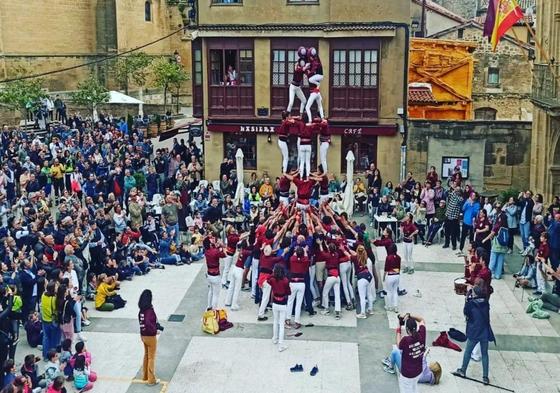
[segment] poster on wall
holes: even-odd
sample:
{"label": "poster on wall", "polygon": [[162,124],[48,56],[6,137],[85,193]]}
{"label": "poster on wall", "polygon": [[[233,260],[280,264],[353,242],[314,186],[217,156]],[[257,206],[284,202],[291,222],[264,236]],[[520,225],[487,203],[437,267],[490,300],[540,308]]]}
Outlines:
{"label": "poster on wall", "polygon": [[453,157],[443,156],[442,159],[442,167],[441,176],[444,180],[449,177],[453,174],[454,170],[456,167],[460,168],[462,177],[463,179],[467,179],[469,176],[469,157]]}

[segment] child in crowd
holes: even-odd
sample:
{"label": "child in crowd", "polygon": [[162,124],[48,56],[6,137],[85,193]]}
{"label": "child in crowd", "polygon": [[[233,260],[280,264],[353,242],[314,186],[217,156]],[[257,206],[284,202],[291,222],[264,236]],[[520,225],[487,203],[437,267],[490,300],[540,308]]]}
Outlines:
{"label": "child in crowd", "polygon": [[88,272],[87,277],[86,298],[87,300],[94,301],[96,292],[97,288],[97,277],[95,273],[93,272]]}
{"label": "child in crowd", "polygon": [[75,386],[80,392],[84,392],[93,389],[93,384],[97,378],[95,373],[91,371],[89,366],[86,360],[86,356],[81,355],[76,357],[75,358],[74,362],[73,377]]}
{"label": "child in crowd", "polygon": [[35,348],[39,345],[41,345],[43,339],[42,324],[39,318],[39,315],[37,311],[30,314],[26,323],[25,322],[25,326],[27,341],[30,347]]}
{"label": "child in crowd", "polygon": [[66,365],[63,371],[65,376],[71,381],[72,375],[72,366],[70,362],[72,355],[71,351],[72,341],[71,339],[66,339],[62,341],[61,347],[60,362]]}
{"label": "child in crowd", "polygon": [[47,390],[47,393],[67,393],[67,391],[65,387],[64,388],[64,383],[65,381],[63,376],[60,376],[56,377],[51,385],[50,384]]}
{"label": "child in crowd", "polygon": [[197,238],[193,236],[191,240],[191,244],[189,247],[188,252],[190,253],[192,262],[193,261],[197,261],[202,259],[204,255],[204,253],[198,242]]}
{"label": "child in crowd", "polygon": [[59,360],[59,354],[54,350],[49,350],[47,353],[47,363],[45,369],[45,378],[48,387],[54,382],[57,377],[61,377],[64,382],[64,375],[63,371],[66,365],[67,364],[61,364]]}
{"label": "child in crowd", "polygon": [[33,392],[37,389],[41,390],[43,388],[47,387],[47,382],[44,378],[44,375],[39,376],[37,363],[41,359],[32,354],[27,354],[24,359],[24,362],[20,370],[22,375],[29,378],[33,387]]}
{"label": "child in crowd", "polygon": [[15,363],[13,359],[7,359],[5,363],[4,362],[3,372],[3,376],[2,387],[5,387],[13,383],[16,377],[16,372]]}
{"label": "child in crowd", "polygon": [[21,297],[18,293],[17,286],[15,285],[9,285],[13,295],[13,302],[12,309],[10,313],[10,317],[12,325],[12,334],[15,340],[19,339],[19,324],[23,317],[22,309],[23,307],[23,301]]}
{"label": "child in crowd", "polygon": [[189,251],[189,246],[187,242],[183,242],[180,247],[179,250],[179,255],[182,263],[185,264],[190,265],[192,261],[191,260],[191,255]]}

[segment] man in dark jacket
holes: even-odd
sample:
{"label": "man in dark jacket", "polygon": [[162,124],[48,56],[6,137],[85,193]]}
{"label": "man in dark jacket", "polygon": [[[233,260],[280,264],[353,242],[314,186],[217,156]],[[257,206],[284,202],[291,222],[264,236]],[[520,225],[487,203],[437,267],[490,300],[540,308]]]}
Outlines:
{"label": "man in dark jacket", "polygon": [[489,368],[488,345],[490,341],[496,341],[490,324],[489,303],[483,289],[484,287],[480,280],[473,288],[471,295],[467,297],[467,301],[464,307],[464,312],[467,322],[466,330],[467,342],[463,358],[462,366],[453,373],[454,375],[465,378],[466,372],[473,350],[479,342],[482,356],[483,376],[483,384],[489,384]]}
{"label": "man in dark jacket", "polygon": [[532,215],[534,204],[531,191],[527,191],[519,193],[519,200],[518,204],[520,213],[519,225],[521,238],[523,243],[523,249],[527,248],[528,244],[528,240],[530,235],[530,230],[532,219]]}

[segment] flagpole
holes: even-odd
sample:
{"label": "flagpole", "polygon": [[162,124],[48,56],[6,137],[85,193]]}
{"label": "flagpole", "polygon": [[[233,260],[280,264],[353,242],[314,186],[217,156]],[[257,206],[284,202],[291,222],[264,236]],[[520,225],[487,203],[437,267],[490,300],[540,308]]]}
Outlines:
{"label": "flagpole", "polygon": [[[546,61],[551,71],[551,72],[555,79],[558,78],[554,69],[551,63],[550,58],[547,53],[541,45],[537,38],[535,33],[524,17],[523,18],[522,17],[524,24],[528,30],[535,43],[535,44],[539,50],[539,51]],[[514,31],[513,28],[512,31]]]}

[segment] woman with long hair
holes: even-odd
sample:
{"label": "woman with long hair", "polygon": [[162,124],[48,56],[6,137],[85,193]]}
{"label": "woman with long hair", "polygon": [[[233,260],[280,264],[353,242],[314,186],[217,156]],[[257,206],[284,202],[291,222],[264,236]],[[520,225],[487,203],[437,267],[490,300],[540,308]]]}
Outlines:
{"label": "woman with long hair", "polygon": [[[401,393],[414,393],[418,392],[418,381],[422,373],[423,367],[423,358],[425,350],[426,331],[425,322],[423,317],[407,314],[404,316],[399,316],[399,326],[396,330],[396,343],[398,347],[402,352],[400,375],[399,376],[399,387]],[[402,326],[405,326],[406,332],[406,336],[402,336]]]}
{"label": "woman with long hair", "polygon": [[63,284],[58,287],[56,295],[56,305],[58,316],[57,316],[61,331],[65,339],[73,340],[74,332],[74,300],[73,300],[68,287]]}
{"label": "woman with long hair", "polygon": [[387,254],[388,254],[385,260],[384,275],[384,287],[387,294],[385,298],[385,309],[388,311],[398,312],[398,287],[400,279],[401,258],[397,253],[397,245],[393,243],[388,247]]}
{"label": "woman with long hair", "polygon": [[[375,292],[372,271],[373,266],[371,260],[368,258],[366,250],[363,245],[359,245],[356,250],[356,254],[352,256],[352,262],[353,262],[357,278],[357,284],[360,301],[360,313],[356,315],[357,318],[364,319],[369,315],[373,315],[373,304],[375,299],[374,294]],[[367,299],[367,309],[366,306],[366,297]]]}
{"label": "woman with long hair", "polygon": [[157,345],[157,336],[160,330],[162,330],[158,322],[157,317],[152,304],[152,291],[146,288],[141,294],[138,303],[139,310],[138,315],[141,339],[144,346],[143,373],[143,380],[150,386],[158,385],[161,381],[155,377],[155,361]]}
{"label": "woman with long hair", "polygon": [[283,266],[280,264],[275,264],[272,275],[267,280],[267,281],[271,288],[273,304],[272,308],[274,320],[273,321],[273,336],[272,338],[273,344],[278,344],[278,351],[281,352],[289,348],[284,343],[284,325],[286,318],[286,305],[291,292],[289,282],[285,275]]}

